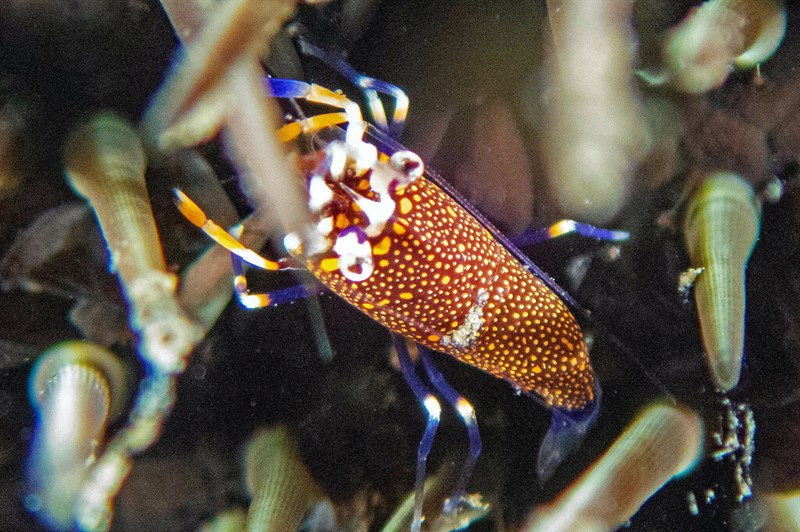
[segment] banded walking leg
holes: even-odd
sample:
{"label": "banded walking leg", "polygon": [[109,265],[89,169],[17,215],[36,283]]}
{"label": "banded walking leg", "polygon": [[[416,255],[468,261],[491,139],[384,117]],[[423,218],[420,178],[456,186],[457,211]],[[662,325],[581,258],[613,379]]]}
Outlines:
{"label": "banded walking leg", "polygon": [[617,230],[610,230],[596,227],[583,223],[565,219],[561,220],[546,228],[539,229],[528,230],[510,240],[517,246],[528,246],[569,234],[576,233],[587,238],[591,238],[601,240],[614,242],[627,240],[630,236],[629,232]]}
{"label": "banded walking leg", "polygon": [[[390,135],[393,139],[398,140],[402,133],[409,106],[409,99],[403,90],[390,83],[370,77],[353,69],[345,60],[334,53],[315,46],[301,37],[298,41],[301,53],[309,55],[318,59],[340,73],[356,86],[360,87],[367,101],[370,113],[377,127]],[[396,99],[391,123],[388,123],[386,112],[378,93],[385,94]]]}
{"label": "banded walking leg", "polygon": [[251,292],[248,286],[244,268],[244,261],[236,255],[231,255],[234,274],[234,290],[237,298],[242,305],[249,309],[261,308],[271,305],[277,305],[321,294],[325,292],[325,288],[317,283],[311,284],[299,284],[294,286],[265,293],[257,293]]}
{"label": "banded walking leg", "polygon": [[415,487],[414,515],[411,528],[412,532],[419,532],[422,520],[422,510],[427,459],[430,452],[440,419],[441,407],[438,400],[423,383],[416,374],[413,361],[412,361],[404,338],[397,334],[392,334],[393,342],[398,355],[401,371],[407,383],[416,397],[424,407],[427,418],[426,427],[418,448]]}
{"label": "banded walking leg", "polygon": [[452,406],[461,418],[468,432],[469,446],[469,454],[463,466],[452,497],[446,501],[444,511],[449,513],[456,509],[466,492],[466,486],[482,449],[482,444],[475,412],[471,404],[453,388],[435,366],[432,359],[430,351],[425,347],[420,345],[419,350],[423,365],[430,381],[436,389]]}
{"label": "banded walking leg", "polygon": [[273,261],[262,256],[244,245],[234,236],[206,216],[205,212],[190,198],[177,188],[173,190],[179,211],[192,223],[218,244],[248,263],[265,270],[274,271],[290,269],[302,269],[302,266],[289,259],[281,259]]}

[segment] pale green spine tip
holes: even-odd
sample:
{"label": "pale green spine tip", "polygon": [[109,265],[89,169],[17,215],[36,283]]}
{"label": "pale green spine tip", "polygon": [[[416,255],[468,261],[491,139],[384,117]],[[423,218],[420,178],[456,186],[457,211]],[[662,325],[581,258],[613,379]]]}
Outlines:
{"label": "pale green spine tip", "polygon": [[683,229],[686,246],[693,267],[703,269],[694,286],[695,296],[703,343],[711,376],[716,387],[724,392],[736,386],[740,376],[743,352],[745,319],[745,272],[748,261],[759,235],[760,209],[751,186],[736,174],[729,172],[717,172],[710,175],[692,196],[687,206]]}
{"label": "pale green spine tip", "polygon": [[280,426],[259,430],[250,440],[245,455],[247,482],[252,498],[248,516],[247,530],[251,532],[258,531],[270,531],[297,530],[305,513],[313,503],[325,497],[303,462],[294,440],[285,426]]}

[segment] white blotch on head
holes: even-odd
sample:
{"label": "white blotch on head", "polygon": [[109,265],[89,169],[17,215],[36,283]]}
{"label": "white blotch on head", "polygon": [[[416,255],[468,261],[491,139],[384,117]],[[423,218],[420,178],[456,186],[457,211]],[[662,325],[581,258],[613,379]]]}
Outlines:
{"label": "white blotch on head", "polygon": [[329,167],[330,175],[334,180],[339,181],[344,175],[347,162],[347,145],[341,141],[333,141],[325,149],[328,158],[330,162]]}
{"label": "white blotch on head", "polygon": [[295,255],[299,253],[301,248],[302,241],[300,236],[295,232],[289,232],[284,238],[283,242],[286,249],[290,254]]}
{"label": "white blotch on head", "polygon": [[369,223],[364,232],[371,237],[381,234],[386,224],[392,216],[395,210],[396,204],[391,198],[389,194],[381,194],[379,201],[371,200],[362,196],[342,183],[341,187],[359,207],[364,213],[368,219]]}
{"label": "white blotch on head", "polygon": [[367,238],[359,229],[354,230],[345,230],[340,233],[333,248],[339,259],[339,269],[343,276],[349,280],[355,282],[364,281],[370,277],[374,269],[372,248]]}
{"label": "white blotch on head", "polygon": [[424,174],[424,164],[421,158],[414,152],[406,150],[402,150],[393,154],[390,159],[390,165],[400,174],[399,185],[404,186],[414,181]]}
{"label": "white blotch on head", "polygon": [[355,171],[357,175],[361,175],[368,170],[374,167],[378,160],[378,153],[377,148],[375,145],[365,142],[360,142],[350,148],[352,149],[350,155],[355,164]]}
{"label": "white blotch on head", "polygon": [[308,188],[309,198],[308,206],[312,213],[318,213],[333,200],[334,196],[333,192],[327,185],[323,176],[315,174],[310,179]]}
{"label": "white blotch on head", "polygon": [[336,181],[340,181],[344,176],[349,163],[351,162],[356,175],[360,175],[374,167],[378,160],[378,154],[376,146],[366,142],[360,141],[354,143],[339,141],[333,141],[325,149],[330,161],[330,173],[332,178]]}
{"label": "white blotch on head", "polygon": [[330,234],[333,230],[334,220],[332,216],[328,216],[319,221],[317,225],[317,229],[322,235],[326,236]]}

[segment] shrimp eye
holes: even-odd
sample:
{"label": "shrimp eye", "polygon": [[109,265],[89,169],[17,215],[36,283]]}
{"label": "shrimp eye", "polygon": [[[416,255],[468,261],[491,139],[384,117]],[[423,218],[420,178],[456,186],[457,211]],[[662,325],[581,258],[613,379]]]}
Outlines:
{"label": "shrimp eye", "polygon": [[416,153],[405,150],[403,151],[398,151],[392,155],[389,162],[393,168],[403,174],[406,178],[408,183],[414,181],[424,173],[424,164],[421,158]]}

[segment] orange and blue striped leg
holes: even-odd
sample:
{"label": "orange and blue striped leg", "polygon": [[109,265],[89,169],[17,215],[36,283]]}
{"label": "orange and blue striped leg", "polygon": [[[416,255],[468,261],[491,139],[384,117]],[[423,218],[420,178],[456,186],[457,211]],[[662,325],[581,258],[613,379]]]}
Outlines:
{"label": "orange and blue striped leg", "polygon": [[323,293],[325,289],[318,285],[314,286],[299,285],[270,293],[253,293],[248,290],[244,266],[245,262],[262,269],[272,271],[302,269],[302,266],[290,260],[284,259],[273,261],[263,257],[240,242],[237,237],[242,228],[240,225],[230,233],[207,217],[200,207],[184,193],[178,189],[173,189],[179,210],[189,221],[199,228],[212,239],[231,253],[232,263],[234,274],[234,289],[237,297],[241,304],[247,308],[259,308],[274,304],[279,304]]}
{"label": "orange and blue striped leg", "polygon": [[471,404],[453,388],[435,366],[431,356],[431,352],[420,344],[419,349],[422,362],[430,381],[436,389],[452,406],[461,418],[468,432],[469,446],[469,454],[463,466],[452,497],[446,501],[444,512],[449,513],[456,509],[466,492],[466,486],[482,449],[482,444],[475,412]]}
{"label": "orange and blue striped leg", "polygon": [[[371,115],[376,126],[397,141],[401,136],[409,106],[409,99],[403,90],[393,84],[373,78],[355,70],[341,57],[334,53],[316,46],[301,37],[298,42],[301,53],[314,57],[338,72],[361,89],[366,99]],[[385,94],[393,98],[395,102],[391,123],[388,122],[384,107],[378,93]]]}
{"label": "orange and blue striped leg", "polygon": [[273,261],[260,255],[240,242],[237,237],[230,233],[206,216],[205,212],[190,198],[178,188],[173,189],[177,206],[183,216],[218,244],[246,262],[262,269],[272,271],[295,269],[302,269],[301,265],[296,264],[290,260],[284,259]]}
{"label": "orange and blue striped leg", "polygon": [[409,353],[406,341],[401,335],[392,334],[393,341],[398,357],[402,374],[414,394],[423,406],[427,417],[426,426],[418,448],[416,471],[414,514],[411,528],[412,532],[419,532],[422,520],[422,510],[427,459],[430,452],[440,419],[441,409],[440,403],[415,373],[414,364]]}
{"label": "orange and blue striped leg", "polygon": [[[346,141],[352,145],[357,145],[361,142],[366,126],[363,120],[360,107],[344,95],[333,91],[316,84],[310,84],[302,81],[267,77],[265,83],[272,95],[278,98],[295,98],[326,105],[343,110],[345,115],[345,120],[348,124],[346,131]],[[283,135],[285,127],[278,131],[278,138],[284,141],[289,140],[293,137]],[[334,113],[329,115],[321,115],[325,117],[336,117],[341,113]],[[299,131],[296,126],[291,126],[299,135]]]}
{"label": "orange and blue striped leg", "polygon": [[521,234],[511,239],[514,244],[519,247],[529,246],[565,235],[575,233],[585,237],[600,240],[615,242],[627,240],[630,236],[629,232],[617,230],[611,230],[595,227],[584,223],[564,219],[546,228],[542,229],[527,230]]}

